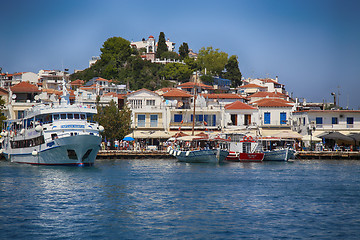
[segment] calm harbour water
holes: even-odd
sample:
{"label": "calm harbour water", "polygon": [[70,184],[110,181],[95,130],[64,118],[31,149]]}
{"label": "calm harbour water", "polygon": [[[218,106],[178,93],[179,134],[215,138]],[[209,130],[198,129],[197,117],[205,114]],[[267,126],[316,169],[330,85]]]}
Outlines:
{"label": "calm harbour water", "polygon": [[35,166],[0,162],[0,239],[271,239],[275,238],[358,239],[360,234],[360,161],[297,161],[285,163],[227,163],[219,165],[178,163],[174,160],[97,160],[94,167],[65,167]]}

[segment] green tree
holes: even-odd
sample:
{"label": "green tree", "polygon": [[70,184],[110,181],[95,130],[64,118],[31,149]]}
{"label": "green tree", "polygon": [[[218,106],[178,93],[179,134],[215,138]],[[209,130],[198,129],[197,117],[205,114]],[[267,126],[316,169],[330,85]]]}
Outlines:
{"label": "green tree", "polygon": [[188,58],[189,51],[188,44],[184,42],[183,42],[181,46],[179,47],[179,51],[180,59],[182,60],[186,58]]}
{"label": "green tree", "polygon": [[185,63],[193,72],[198,70],[200,69],[199,66],[198,62],[194,60],[196,59],[193,58],[185,58],[184,61]]}
{"label": "green tree", "polygon": [[120,37],[114,37],[107,39],[104,43],[102,48],[100,49],[102,53],[101,54],[101,60],[105,65],[110,64],[117,68],[118,68],[124,65],[124,64],[133,52],[130,46],[130,42]]}
{"label": "green tree", "polygon": [[198,62],[200,67],[203,71],[206,69],[206,73],[209,74],[220,76],[227,62],[228,54],[224,52],[220,52],[219,49],[215,49],[215,50],[211,47],[204,48],[206,47],[204,47],[199,50],[198,58]]}
{"label": "green tree", "polygon": [[168,48],[166,44],[165,36],[164,32],[160,32],[159,37],[158,44],[156,52],[156,57],[158,58],[162,58],[162,55],[163,53],[168,51]]}
{"label": "green tree", "polygon": [[2,112],[5,107],[5,101],[2,97],[1,95],[0,97],[0,125],[1,123],[0,127],[0,131],[2,131],[3,123],[4,120],[6,120],[6,118],[3,114]]}
{"label": "green tree", "polygon": [[109,105],[104,107],[100,106],[97,107],[98,113],[96,114],[94,120],[104,127],[105,131],[101,134],[105,137],[109,140],[122,139],[126,134],[130,133],[131,117],[131,113],[130,109],[126,106],[121,110],[119,110],[115,102],[112,100]]}
{"label": "green tree", "polygon": [[180,59],[179,55],[175,52],[169,51],[165,51],[167,52],[163,52],[161,56],[162,59],[167,59],[178,60]]}
{"label": "green tree", "polygon": [[189,81],[192,71],[187,65],[179,63],[167,63],[164,68],[159,74],[160,76],[165,78],[166,79],[172,79],[177,80],[183,82]]}
{"label": "green tree", "polygon": [[236,55],[231,55],[233,56],[230,56],[226,65],[225,66],[226,72],[222,74],[222,78],[223,77],[232,81],[232,85],[233,87],[237,87],[241,85],[242,81],[241,82],[242,75],[239,68],[239,64]]}

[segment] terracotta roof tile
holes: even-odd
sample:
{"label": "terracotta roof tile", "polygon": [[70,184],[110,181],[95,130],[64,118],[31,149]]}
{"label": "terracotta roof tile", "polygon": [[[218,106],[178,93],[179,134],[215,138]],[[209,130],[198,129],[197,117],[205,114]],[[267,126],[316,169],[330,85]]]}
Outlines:
{"label": "terracotta roof tile", "polygon": [[245,99],[241,96],[236,94],[227,93],[224,93],[220,94],[201,94],[204,98],[215,99]]}
{"label": "terracotta roof tile", "polygon": [[258,108],[256,108],[251,106],[245,103],[243,103],[239,101],[236,101],[233,103],[225,105],[225,109],[229,110],[233,110],[238,109],[236,110],[245,109],[254,109],[254,110]]}
{"label": "terracotta roof tile", "polygon": [[292,107],[292,102],[287,101],[282,99],[266,98],[256,101],[253,103],[252,104],[259,107]]}
{"label": "terracotta roof tile", "polygon": [[36,86],[31,84],[28,82],[21,82],[11,87],[10,88],[12,92],[17,93],[37,93],[42,92]]}
{"label": "terracotta roof tile", "polygon": [[251,98],[255,97],[262,98],[268,97],[275,98],[286,98],[286,96],[284,94],[272,92],[258,92],[253,94],[247,97]]}
{"label": "terracotta roof tile", "polygon": [[194,96],[182,90],[178,89],[173,89],[163,94],[164,97],[192,97]]}
{"label": "terracotta roof tile", "polygon": [[246,85],[240,86],[240,88],[268,88],[266,87],[255,84],[248,84]]}
{"label": "terracotta roof tile", "polygon": [[186,82],[187,83],[180,84],[179,87],[184,88],[194,88],[195,86],[200,87],[206,89],[213,89],[213,87],[209,85],[206,85],[202,83]]}

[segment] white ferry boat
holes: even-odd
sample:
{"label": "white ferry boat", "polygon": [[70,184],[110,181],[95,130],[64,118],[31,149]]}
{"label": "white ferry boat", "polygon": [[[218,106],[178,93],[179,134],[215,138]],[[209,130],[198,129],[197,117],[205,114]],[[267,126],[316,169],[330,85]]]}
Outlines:
{"label": "white ferry boat", "polygon": [[4,121],[4,126],[1,135],[2,146],[0,150],[7,160],[12,162],[45,165],[92,165],[100,148],[101,140],[100,132],[105,129],[92,120],[97,111],[95,107],[75,105],[70,105],[68,99],[69,93],[65,90],[60,103],[56,105],[46,105],[42,104],[34,107],[25,112],[25,116],[21,119]]}

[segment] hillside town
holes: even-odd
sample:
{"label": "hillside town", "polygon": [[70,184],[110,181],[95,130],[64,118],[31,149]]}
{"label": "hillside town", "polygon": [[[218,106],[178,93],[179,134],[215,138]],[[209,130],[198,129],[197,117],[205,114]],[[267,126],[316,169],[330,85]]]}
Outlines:
{"label": "hillside town", "polygon": [[[98,104],[105,106],[114,101],[121,110],[125,104],[131,109],[131,127],[129,136],[150,146],[161,147],[163,142],[180,132],[191,134],[194,119],[194,129],[196,133],[207,132],[250,135],[256,137],[279,137],[295,139],[297,150],[335,150],[339,149],[348,151],[359,150],[360,116],[360,110],[340,110],[336,103],[336,93],[332,104],[324,103],[309,103],[305,99],[293,98],[286,90],[285,86],[277,76],[273,78],[242,78],[242,85],[235,87],[231,87],[231,80],[219,77],[215,77],[212,84],[203,84],[200,79],[201,72],[194,72],[188,82],[183,83],[174,81],[174,86],[153,91],[144,88],[134,91],[126,85],[115,84],[113,80],[96,77],[86,82],[81,79],[69,81],[70,74],[66,71],[60,70],[41,70],[37,73],[29,72],[18,72],[14,73],[0,72],[0,94],[5,103],[1,113],[8,119],[22,118],[27,109],[37,104],[51,104],[57,102],[62,94],[61,88],[63,79],[66,79],[71,103],[87,106],[94,106]],[[176,61],[172,60],[160,59],[155,58],[156,42],[151,35],[147,40],[131,43],[132,48],[145,49],[141,58],[161,65]],[[176,44],[167,40],[168,51],[174,51]],[[340,135],[336,138],[323,138],[328,134],[335,132]],[[100,57],[92,57],[89,63],[89,67],[97,61]],[[196,58],[196,53],[189,51],[189,57]],[[113,142],[117,139],[107,139]]]}

